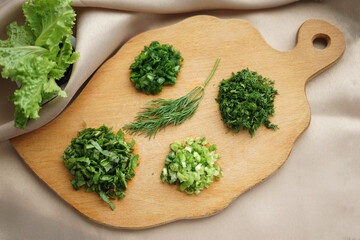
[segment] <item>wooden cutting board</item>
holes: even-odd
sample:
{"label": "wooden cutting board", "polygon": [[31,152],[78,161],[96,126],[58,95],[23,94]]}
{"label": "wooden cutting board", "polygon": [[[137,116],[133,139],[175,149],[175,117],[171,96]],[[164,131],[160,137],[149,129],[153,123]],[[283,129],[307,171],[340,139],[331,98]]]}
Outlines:
{"label": "wooden cutting board", "polygon": [[[79,96],[60,116],[42,128],[11,140],[13,145],[29,167],[62,198],[84,215],[98,222],[118,227],[129,228],[144,228],[158,225],[181,219],[195,218],[211,215],[222,210],[240,195],[278,170],[287,159],[295,142],[308,126],[310,121],[310,110],[305,93],[305,85],[307,81],[336,62],[343,54],[345,47],[344,35],[334,26],[322,20],[308,20],[299,28],[296,47],[292,51],[282,52],[275,50],[268,45],[252,24],[242,20],[223,20],[209,16],[195,16],[171,26],[150,31],[138,35],[127,42],[118,52],[99,69]],[[131,122],[144,104],[155,98],[178,98],[205,81],[218,57],[222,58],[214,76],[206,88],[205,95],[196,114],[180,126],[175,127],[171,126],[160,132],[155,139],[150,141],[142,136],[135,137],[137,154],[140,154],[140,164],[123,200],[114,201],[116,208],[113,212],[95,193],[88,193],[83,190],[76,192],[69,183],[72,177],[64,166],[60,156],[86,120],[88,127],[98,127],[104,124],[114,127],[116,131],[127,123]],[[246,130],[239,133],[228,132],[221,120],[218,105],[215,101],[218,91],[218,85],[221,80],[244,68],[248,68],[274,80],[279,94],[275,99],[275,114],[270,120],[281,128],[275,131],[261,127],[252,139]],[[160,182],[160,174],[171,143],[190,136],[205,136],[210,143],[218,146],[217,150],[222,156],[218,163],[223,169],[225,176],[219,181],[212,184],[210,188],[203,191],[197,196],[178,192],[175,186]],[[129,79],[129,67],[145,45],[149,45],[153,40],[173,45],[176,49],[181,51],[184,61],[176,85],[164,87],[163,92],[154,97],[136,91]],[[314,38],[326,39],[327,47],[322,50],[313,47]]]}

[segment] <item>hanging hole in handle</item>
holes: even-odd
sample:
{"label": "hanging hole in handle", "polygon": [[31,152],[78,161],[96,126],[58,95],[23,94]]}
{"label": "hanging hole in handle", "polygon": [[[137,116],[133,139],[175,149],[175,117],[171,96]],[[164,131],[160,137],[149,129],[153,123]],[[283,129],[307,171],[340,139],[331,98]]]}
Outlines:
{"label": "hanging hole in handle", "polygon": [[328,35],[324,34],[318,34],[314,36],[312,41],[313,45],[316,49],[323,50],[327,48],[330,44],[330,37]]}

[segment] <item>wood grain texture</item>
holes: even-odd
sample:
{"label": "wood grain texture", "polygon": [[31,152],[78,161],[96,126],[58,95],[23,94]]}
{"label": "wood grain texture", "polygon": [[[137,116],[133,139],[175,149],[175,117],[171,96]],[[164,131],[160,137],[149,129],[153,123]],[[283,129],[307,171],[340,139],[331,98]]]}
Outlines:
{"label": "wood grain texture", "polygon": [[[252,24],[242,20],[223,20],[209,16],[196,16],[171,26],[150,31],[138,35],[130,40],[109,60],[100,68],[76,100],[56,119],[40,129],[10,140],[29,167],[62,198],[81,213],[93,220],[109,225],[126,228],[142,228],[154,226],[180,219],[208,216],[222,210],[241,194],[274,173],[287,159],[296,140],[308,126],[310,121],[310,110],[305,93],[305,85],[307,81],[336,62],[343,54],[345,47],[344,37],[337,28],[322,20],[308,20],[299,28],[296,47],[292,51],[282,52],[275,50],[268,45]],[[124,199],[114,202],[117,208],[113,212],[96,194],[83,191],[75,191],[70,184],[71,176],[64,166],[60,156],[86,120],[88,127],[98,127],[103,124],[114,127],[116,131],[127,123],[131,122],[144,104],[155,98],[176,98],[184,95],[196,86],[202,84],[209,74],[218,56],[221,60],[215,75],[206,88],[205,95],[196,114],[180,126],[175,127],[171,126],[160,132],[155,139],[150,141],[142,136],[136,138],[136,149],[140,156],[140,164]],[[279,94],[275,99],[275,115],[270,120],[281,128],[275,131],[260,127],[252,139],[246,130],[239,133],[228,132],[221,120],[216,100],[219,81],[244,68],[248,68],[274,80]],[[198,196],[190,195],[177,191],[176,187],[161,182],[160,175],[166,157],[169,151],[169,144],[177,140],[182,140],[190,136],[205,136],[209,142],[218,146],[218,151],[222,156],[218,163],[223,169],[225,176],[219,181],[212,184],[210,188],[203,191]],[[150,44],[153,40],[171,44],[182,53],[184,60],[176,85],[164,87],[163,91],[156,97],[137,92],[129,79],[129,66],[145,45]],[[328,46],[322,50],[314,48],[312,41],[315,37],[327,38]]]}

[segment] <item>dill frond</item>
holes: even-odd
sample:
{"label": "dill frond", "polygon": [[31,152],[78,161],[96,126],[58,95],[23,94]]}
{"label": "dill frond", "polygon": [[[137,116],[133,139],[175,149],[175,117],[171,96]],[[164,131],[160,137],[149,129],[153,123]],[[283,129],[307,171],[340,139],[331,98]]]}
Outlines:
{"label": "dill frond", "polygon": [[142,135],[144,134],[151,139],[151,137],[155,137],[157,132],[172,124],[176,126],[182,123],[187,119],[192,117],[195,113],[204,95],[205,87],[214,74],[221,58],[218,58],[211,73],[204,83],[203,85],[196,87],[187,94],[177,99],[172,99],[168,100],[164,99],[158,99],[148,102],[137,115],[134,122],[126,125],[123,128],[125,132],[131,135]]}

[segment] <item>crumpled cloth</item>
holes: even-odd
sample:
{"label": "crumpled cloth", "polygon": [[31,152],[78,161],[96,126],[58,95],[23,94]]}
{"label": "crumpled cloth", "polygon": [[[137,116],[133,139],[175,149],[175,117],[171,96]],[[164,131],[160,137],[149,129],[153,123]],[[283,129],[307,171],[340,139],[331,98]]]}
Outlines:
{"label": "crumpled cloth", "polygon": [[[70,80],[66,86],[65,90],[69,97],[65,98],[57,97],[43,106],[39,113],[40,118],[36,120],[30,120],[25,129],[23,130],[13,127],[14,123],[11,110],[10,103],[5,103],[7,110],[3,110],[0,102],[0,111],[3,115],[0,119],[0,142],[28,132],[37,129],[52,120],[62,112],[72,99],[78,90],[91,75],[118,47],[131,37],[150,27],[145,23],[138,22],[141,18],[141,12],[153,13],[170,14],[201,10],[216,9],[254,9],[275,7],[297,1],[298,0],[156,0],[86,0],[75,0],[73,6],[78,7],[83,7],[77,9],[76,36],[76,51],[80,52],[81,57],[74,65]],[[0,27],[1,39],[5,39],[5,26],[11,22],[21,17],[21,5],[24,0],[8,0],[0,3]],[[0,79],[0,89],[8,87],[4,82],[9,80]],[[13,94],[10,90],[7,92],[5,91],[0,94]],[[90,7],[104,8],[95,12],[95,9]],[[4,96],[0,101],[8,101]],[[119,10],[124,11],[114,11],[114,9]],[[135,27],[133,23],[137,23]]]}
{"label": "crumpled cloth", "polygon": [[181,13],[203,10],[218,9],[258,9],[275,7],[294,2],[299,0],[179,0],[156,0],[158,1],[138,0],[133,1],[125,0],[74,0],[74,6],[85,7],[95,7],[115,9],[127,11],[143,12],[158,13],[162,14]]}
{"label": "crumpled cloth", "polygon": [[[259,31],[270,46],[283,52],[294,48],[297,31],[301,24],[309,19],[322,19],[334,25],[342,31],[346,40],[346,49],[344,55],[336,64],[314,78],[306,86],[306,94],[311,110],[311,122],[309,127],[297,141],[287,161],[276,173],[249,191],[243,194],[224,210],[214,216],[191,220],[182,220],[154,228],[138,231],[131,231],[104,226],[89,220],[76,211],[53,191],[32,172],[16,152],[8,140],[0,143],[0,240],[32,239],[43,240],[85,239],[90,240],[108,239],[135,240],[150,239],[163,240],[204,239],[208,240],[231,239],[284,239],[301,240],[305,239],[348,240],[360,240],[360,187],[360,30],[360,1],[342,0],[311,1],[307,0],[275,8],[247,11],[227,10],[205,11],[199,12],[221,18],[244,19],[251,22]],[[111,53],[111,49],[116,49],[129,38],[143,31],[172,24],[199,13],[170,14],[166,15],[124,12],[92,8],[77,8],[79,24],[88,25],[87,30],[105,32],[111,31],[121,38],[111,46],[98,43],[99,51]],[[0,1],[0,37],[3,38],[2,29],[21,12],[18,5],[12,8],[7,4],[16,5],[17,0]],[[91,73],[96,64],[87,67],[79,64],[85,75]],[[92,34],[93,40],[104,43],[108,40],[97,34]],[[88,50],[85,45],[81,50],[86,50],[83,56],[93,58],[93,52],[86,54]],[[5,4],[9,11],[3,11]],[[0,120],[4,113],[0,110]],[[148,0],[156,3],[160,0]]]}

